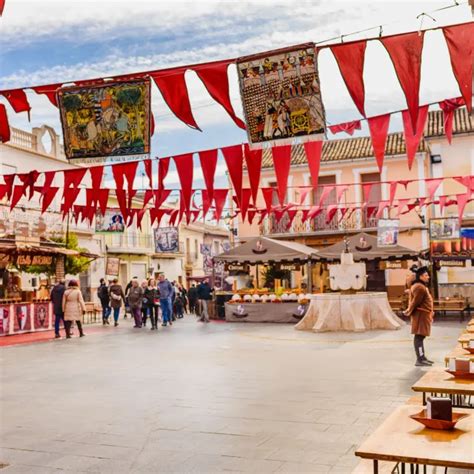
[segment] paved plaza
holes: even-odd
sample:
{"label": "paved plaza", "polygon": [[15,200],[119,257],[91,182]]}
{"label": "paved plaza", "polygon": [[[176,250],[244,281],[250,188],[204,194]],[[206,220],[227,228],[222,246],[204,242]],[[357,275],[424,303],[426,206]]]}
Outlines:
{"label": "paved plaza", "polygon": [[[198,324],[190,315],[170,328],[162,328],[156,333],[147,329],[133,330],[129,322],[83,338],[1,348],[1,440],[0,463],[8,464],[1,473],[98,472],[102,473],[149,472],[172,473],[254,472],[258,473],[351,472],[358,461],[353,452],[365,437],[395,408],[414,395],[409,388],[423,373],[423,368],[416,368],[409,326],[399,331],[315,334],[295,331],[291,325],[210,323]],[[462,326],[455,321],[436,324],[426,349],[439,367],[443,363],[443,356],[454,346]]]}

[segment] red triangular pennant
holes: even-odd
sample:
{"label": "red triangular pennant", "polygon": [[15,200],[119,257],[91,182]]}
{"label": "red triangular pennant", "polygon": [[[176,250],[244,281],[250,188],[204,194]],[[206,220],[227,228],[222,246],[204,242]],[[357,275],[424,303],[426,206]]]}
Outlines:
{"label": "red triangular pennant", "polygon": [[163,158],[159,159],[158,166],[158,188],[162,189],[163,187],[164,189],[164,180],[166,177],[168,173],[170,161],[170,157],[165,157],[167,158]]}
{"label": "red triangular pennant", "polygon": [[332,204],[328,206],[327,205],[326,214],[326,224],[329,224],[333,219],[338,210],[338,208],[337,204]]}
{"label": "red triangular pennant", "polygon": [[382,216],[385,209],[390,207],[390,205],[388,201],[380,201],[379,204],[377,212],[375,217],[379,220]]}
{"label": "red triangular pennant", "polygon": [[202,200],[202,206],[203,216],[205,217],[208,212],[212,202],[212,198],[209,193],[210,192],[206,189],[202,189],[204,190],[201,190]]}
{"label": "red triangular pennant", "polygon": [[38,94],[42,94],[46,95],[50,102],[50,103],[56,107],[58,107],[57,96],[57,91],[62,85],[62,83],[55,83],[57,84],[52,84],[48,85],[32,87],[33,90]]}
{"label": "red triangular pennant", "polygon": [[150,189],[153,189],[153,161],[150,159],[148,159],[143,161],[145,172],[148,178],[149,184]]}
{"label": "red triangular pennant", "polygon": [[189,153],[173,157],[177,170],[180,181],[183,200],[183,203],[185,207],[185,210],[190,210],[190,205],[192,192],[193,176],[193,171],[194,167],[193,162],[193,154]]}
{"label": "red triangular pennant", "polygon": [[284,204],[287,192],[287,186],[289,173],[291,162],[291,155],[292,149],[291,145],[284,145],[282,146],[277,146],[272,148],[272,153],[275,175],[277,180],[278,196],[280,204],[283,206]]}
{"label": "red triangular pennant", "polygon": [[447,197],[449,196],[443,195],[439,197],[440,215],[443,215],[443,212],[446,205]]}
{"label": "red triangular pennant", "polygon": [[214,189],[213,197],[214,199],[216,220],[219,221],[227,198],[228,190],[229,189]]}
{"label": "red triangular pennant", "polygon": [[112,166],[112,170],[117,189],[124,189],[124,178],[126,178],[129,195],[132,189],[135,178],[138,165],[138,160],[133,162],[129,162],[116,164]]}
{"label": "red triangular pennant", "polygon": [[307,216],[309,219],[313,219],[314,218],[322,212],[322,210],[320,206],[312,206],[309,211]]}
{"label": "red triangular pennant", "polygon": [[366,117],[364,106],[365,96],[365,92],[363,76],[366,45],[366,40],[332,46],[330,48],[338,64],[342,76],[348,90],[357,108],[362,116]]}
{"label": "red triangular pennant", "polygon": [[13,189],[10,205],[10,211],[14,209],[20,200],[23,196],[25,191],[25,186],[23,185],[15,185]]}
{"label": "red triangular pennant", "polygon": [[421,75],[421,64],[424,34],[423,31],[416,32],[380,38],[380,40],[386,49],[392,61],[399,81],[404,93],[410,115],[413,129],[415,129],[417,122],[419,103],[419,94]]}
{"label": "red triangular pennant", "polygon": [[160,208],[170,195],[171,191],[170,189],[159,189],[154,191],[154,204],[155,208]]}
{"label": "red triangular pennant", "polygon": [[401,216],[400,215],[402,212],[403,208],[407,206],[410,199],[398,199],[397,208],[397,216]]}
{"label": "red triangular pennant", "polygon": [[5,182],[6,188],[6,195],[8,200],[10,200],[13,191],[13,187],[16,175],[14,174],[6,174],[8,175],[3,175],[3,178]]}
{"label": "red triangular pennant", "polygon": [[360,130],[361,128],[361,122],[360,120],[356,120],[354,121],[337,124],[332,126],[329,126],[329,129],[333,135],[341,132],[344,132],[351,136],[352,136],[355,130]]}
{"label": "red triangular pennant", "polygon": [[385,153],[385,149],[387,138],[390,120],[390,114],[380,115],[381,116],[370,117],[368,120],[369,129],[375,156],[380,173],[382,171]]}
{"label": "red triangular pennant", "polygon": [[0,104],[0,140],[2,143],[6,143],[10,141],[10,137],[11,135],[9,122],[5,106],[2,104]]}
{"label": "red triangular pennant", "polygon": [[249,180],[250,187],[252,191],[252,197],[254,205],[256,205],[257,199],[258,190],[260,185],[260,181],[262,158],[262,149],[251,150],[247,143],[244,148],[245,154],[245,158]]}
{"label": "red triangular pennant", "polygon": [[27,98],[26,94],[23,89],[14,89],[10,90],[4,90],[0,92],[8,101],[16,113],[24,112],[26,111],[29,115],[31,108]]}
{"label": "red triangular pennant", "polygon": [[87,171],[87,168],[77,168],[63,171],[64,175],[64,191],[74,188],[72,189],[78,188],[81,182]]}
{"label": "red triangular pennant", "polygon": [[367,204],[369,201],[373,183],[366,183],[362,185],[363,192],[364,204]]}
{"label": "red triangular pennant", "polygon": [[414,158],[418,148],[419,143],[424,132],[424,130],[428,116],[428,110],[429,106],[426,105],[419,108],[418,117],[416,127],[416,131],[413,129],[410,115],[408,110],[402,111],[403,124],[406,147],[406,151],[408,159],[408,166],[411,171]]}
{"label": "red triangular pennant", "polygon": [[125,223],[128,219],[129,211],[129,209],[127,205],[127,196],[126,192],[122,189],[116,188],[115,192],[119,206],[119,207]]}
{"label": "red triangular pennant", "polygon": [[349,187],[348,185],[341,185],[336,187],[337,193],[337,201],[339,204],[343,195]]}
{"label": "red triangular pennant", "polygon": [[436,191],[443,180],[443,178],[436,178],[432,179],[429,179],[425,181],[425,182],[427,186],[427,190],[428,198],[431,199],[433,198]]}
{"label": "red triangular pennant", "polygon": [[251,224],[252,224],[257,211],[253,209],[249,209],[247,213],[247,219],[250,225]]}
{"label": "red triangular pennant", "polygon": [[214,179],[218,156],[218,150],[216,149],[199,152],[199,157],[205,183],[208,193],[209,199],[212,200],[212,195],[214,187]]}
{"label": "red triangular pennant", "polygon": [[252,195],[252,193],[251,189],[247,188],[243,188],[242,191],[240,205],[240,210],[243,222],[245,220],[249,204],[250,204],[250,199]]}
{"label": "red triangular pennant", "polygon": [[310,210],[308,209],[304,209],[306,210],[302,210],[301,222],[304,223],[307,221],[309,212]]}
{"label": "red triangular pennant", "polygon": [[182,121],[190,127],[195,129],[200,130],[194,118],[192,111],[185,79],[185,69],[177,69],[172,72],[166,71],[151,74],[151,76],[155,82],[168,106],[178,119]]}
{"label": "red triangular pennant", "polygon": [[156,220],[157,224],[157,227],[159,227],[160,222],[162,218],[164,215],[169,213],[170,211],[167,209],[152,208],[149,210],[150,216],[150,226],[152,226]]}
{"label": "red triangular pennant", "polygon": [[325,204],[326,200],[329,195],[335,188],[335,186],[334,185],[330,185],[328,186],[324,186],[320,198],[319,202],[319,206],[321,206]]}
{"label": "red triangular pennant", "polygon": [[467,193],[458,194],[456,195],[457,201],[458,211],[458,215],[460,227],[461,227],[462,220],[465,207],[470,198],[470,192],[465,192]]}
{"label": "red triangular pennant", "polygon": [[45,213],[47,209],[55,197],[59,189],[58,187],[54,187],[50,186],[46,187],[43,186],[41,193],[42,195],[42,202],[41,213]]}
{"label": "red triangular pennant", "polygon": [[468,110],[471,114],[472,110],[472,87],[473,67],[474,45],[474,23],[471,22],[452,26],[444,27],[442,29],[448,48],[453,72]]}
{"label": "red triangular pennant", "polygon": [[443,112],[443,118],[444,132],[447,137],[448,143],[451,144],[452,139],[453,125],[454,113],[456,109],[464,105],[464,99],[460,97],[459,98],[449,99],[439,102],[439,106]]}
{"label": "red triangular pennant", "polygon": [[142,208],[146,208],[148,204],[152,199],[154,196],[154,191],[151,189],[149,189],[144,192]]}
{"label": "red triangular pennant", "polygon": [[97,190],[100,189],[102,181],[103,173],[104,166],[97,166],[89,168],[89,170],[91,178],[92,188]]}
{"label": "red triangular pennant", "polygon": [[203,66],[198,66],[193,69],[201,80],[212,98],[222,106],[233,120],[237,126],[245,130],[246,128],[244,122],[236,116],[231,103],[230,97],[227,71],[230,61],[223,62],[213,63]]}
{"label": "red triangular pennant", "polygon": [[227,147],[221,149],[226,163],[227,167],[235,192],[238,202],[240,202],[242,189],[242,178],[243,160],[242,145],[235,145]]}
{"label": "red triangular pennant", "polygon": [[109,189],[99,189],[101,190],[96,190],[96,206],[98,205],[99,208],[103,216],[104,215],[107,209],[107,208],[109,193]]}
{"label": "red triangular pennant", "polygon": [[299,205],[302,206],[305,202],[308,195],[311,189],[307,187],[300,187],[301,193],[300,191]]}
{"label": "red triangular pennant", "polygon": [[270,187],[268,188],[261,188],[262,193],[266,206],[266,210],[268,214],[271,210],[273,202],[273,194],[275,190],[274,188]]}
{"label": "red triangular pennant", "polygon": [[77,187],[77,188],[64,189],[63,194],[62,214],[64,216],[70,211],[76,200],[81,190],[81,189]]}
{"label": "red triangular pennant", "polygon": [[314,189],[317,187],[319,174],[323,143],[322,141],[310,141],[303,144],[306,156],[311,177],[311,183]]}

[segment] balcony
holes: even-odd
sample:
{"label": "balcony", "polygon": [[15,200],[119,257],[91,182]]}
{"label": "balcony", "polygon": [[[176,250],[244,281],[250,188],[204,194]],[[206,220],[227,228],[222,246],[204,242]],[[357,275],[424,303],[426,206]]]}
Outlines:
{"label": "balcony", "polygon": [[153,236],[149,234],[136,232],[126,232],[109,235],[106,235],[106,243],[108,247],[108,251],[114,253],[139,254],[144,254],[148,255],[154,253],[154,245]]}
{"label": "balcony", "polygon": [[367,230],[373,230],[377,228],[378,219],[374,217],[367,217],[367,210],[355,210],[351,215],[341,218],[338,212],[328,224],[326,221],[327,216],[325,211],[313,219],[309,219],[305,222],[302,222],[301,212],[297,214],[290,227],[288,227],[288,218],[286,215],[277,223],[273,217],[266,218],[262,224],[261,231],[262,235],[283,236],[291,234],[321,235],[339,233],[343,234],[351,231],[356,232]]}

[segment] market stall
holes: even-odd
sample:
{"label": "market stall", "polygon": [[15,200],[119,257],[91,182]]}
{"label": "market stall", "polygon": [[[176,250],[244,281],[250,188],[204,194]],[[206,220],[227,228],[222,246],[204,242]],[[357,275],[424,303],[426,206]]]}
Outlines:
{"label": "market stall", "polygon": [[[227,293],[230,300],[224,303],[225,317],[227,321],[240,322],[261,322],[294,323],[303,317],[310,296],[306,294],[306,287],[311,287],[311,260],[315,252],[313,248],[298,243],[272,239],[265,237],[252,238],[245,243],[213,258],[217,261],[224,262],[228,271],[233,275],[233,291]],[[271,270],[277,270],[279,277],[283,274],[290,275],[287,279],[275,278],[271,287],[265,287],[264,282],[260,285],[262,274]]]}
{"label": "market stall", "polygon": [[[365,262],[370,261],[384,262],[388,261],[414,259],[419,253],[399,245],[385,246],[378,246],[377,237],[362,233],[351,237],[318,252],[314,257],[316,261],[331,262],[329,269],[329,277],[332,293],[328,293],[310,296],[310,305],[304,317],[294,328],[300,330],[310,330],[315,332],[336,331],[349,331],[360,332],[368,330],[381,329],[393,330],[402,327],[404,323],[391,309],[386,291],[373,292],[367,291],[367,271]],[[389,266],[383,265],[386,270]]]}
{"label": "market stall", "polygon": [[26,268],[30,271],[37,266],[51,266],[64,275],[64,256],[69,255],[78,255],[79,252],[61,247],[43,239],[32,240],[8,239],[0,239],[0,336],[22,333],[40,331],[51,329],[53,324],[53,316],[49,293],[46,283],[39,274],[31,273],[25,285],[20,275]]}

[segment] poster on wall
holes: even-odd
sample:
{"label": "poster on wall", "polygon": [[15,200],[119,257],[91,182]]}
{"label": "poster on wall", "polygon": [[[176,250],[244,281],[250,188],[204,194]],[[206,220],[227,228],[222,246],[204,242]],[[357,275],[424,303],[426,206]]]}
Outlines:
{"label": "poster on wall", "polygon": [[203,258],[203,270],[205,275],[212,275],[213,271],[213,269],[212,248],[210,244],[201,244],[200,247],[200,252]]}
{"label": "poster on wall", "polygon": [[125,224],[123,216],[118,209],[107,209],[104,215],[100,212],[96,213],[95,226],[95,231],[98,233],[118,233],[124,232],[125,228]]}
{"label": "poster on wall", "polygon": [[474,257],[474,242],[470,239],[466,238],[462,236],[458,218],[440,218],[440,219],[430,219],[430,249],[432,257],[440,259],[464,258],[469,259]]}
{"label": "poster on wall", "polygon": [[460,238],[460,233],[459,218],[440,218],[436,219],[430,219],[430,241],[440,241],[451,240]]}
{"label": "poster on wall", "polygon": [[377,245],[380,247],[387,247],[394,246],[398,245],[399,225],[399,219],[379,219],[377,227]]}
{"label": "poster on wall", "polygon": [[154,229],[155,247],[155,253],[171,253],[179,251],[179,233],[177,227],[163,227]]}
{"label": "poster on wall", "polygon": [[35,330],[45,330],[49,329],[51,316],[50,305],[49,303],[34,303],[34,326]]}
{"label": "poster on wall", "polygon": [[106,264],[106,275],[109,276],[114,276],[118,277],[119,275],[120,260],[119,258],[111,257],[107,257]]}
{"label": "poster on wall", "polygon": [[240,91],[247,128],[249,144],[255,146],[270,141],[279,144],[291,143],[294,137],[306,137],[313,140],[325,138],[325,114],[321,96],[319,76],[314,45],[310,43],[301,46],[240,58],[237,63]]}
{"label": "poster on wall", "polygon": [[14,320],[13,331],[16,332],[20,332],[27,331],[31,330],[31,321],[30,308],[30,304],[23,303],[14,304],[14,312],[13,316]]}
{"label": "poster on wall", "polygon": [[64,88],[58,91],[58,98],[64,141],[64,147],[67,159],[75,161],[100,161],[108,157],[127,157],[131,160],[134,156],[150,153],[150,80],[135,80],[133,81],[109,82],[105,84],[77,86]]}
{"label": "poster on wall", "polygon": [[9,334],[10,320],[10,309],[11,309],[10,305],[0,305],[0,336],[3,336]]}

